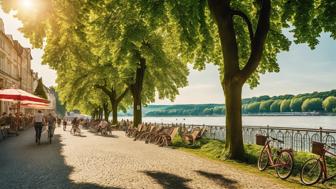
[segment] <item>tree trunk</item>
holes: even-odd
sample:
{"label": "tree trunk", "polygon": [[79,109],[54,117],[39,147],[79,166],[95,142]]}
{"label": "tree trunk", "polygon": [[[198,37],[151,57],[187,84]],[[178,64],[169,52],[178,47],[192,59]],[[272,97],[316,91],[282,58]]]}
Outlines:
{"label": "tree trunk", "polygon": [[136,90],[133,93],[132,91],[133,101],[133,124],[136,128],[141,122],[142,124],[142,109],[141,96],[141,92]]}
{"label": "tree trunk", "polygon": [[103,109],[101,107],[99,110],[99,119],[102,120],[103,118]]}
{"label": "tree trunk", "polygon": [[225,96],[226,116],[226,137],[225,152],[226,158],[233,159],[242,159],[244,156],[244,151],[242,135],[241,100],[241,95],[243,83],[245,83],[235,76],[240,72],[239,67],[238,49],[235,32],[233,18],[232,10],[230,6],[230,1],[218,0],[213,0],[208,2],[210,10],[216,20],[221,44],[223,59],[224,60],[222,68],[224,72],[224,78],[221,84],[224,91]]}
{"label": "tree trunk", "polygon": [[104,118],[107,122],[109,121],[109,117],[110,111],[108,109],[108,105],[109,104],[105,103],[103,104]]}
{"label": "tree trunk", "polygon": [[118,123],[118,103],[115,101],[112,102],[111,100],[112,108],[112,124],[115,125]]}
{"label": "tree trunk", "polygon": [[130,88],[133,98],[133,126],[136,127],[141,123],[142,123],[142,104],[141,99],[143,86],[143,82],[145,74],[146,68],[146,59],[145,59],[140,56],[139,63],[140,63],[139,66],[136,71],[136,75],[134,84],[131,85]]}
{"label": "tree trunk", "polygon": [[225,154],[227,158],[232,159],[241,159],[245,158],[244,153],[242,130],[241,104],[242,85],[238,83],[235,83],[231,81],[222,86],[224,90],[225,97],[226,113],[226,142],[225,144],[226,152]]}

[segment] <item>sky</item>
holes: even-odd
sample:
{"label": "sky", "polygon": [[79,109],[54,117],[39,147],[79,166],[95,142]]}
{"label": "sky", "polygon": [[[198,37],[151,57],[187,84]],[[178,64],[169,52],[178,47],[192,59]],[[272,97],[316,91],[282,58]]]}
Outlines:
{"label": "sky", "polygon": [[[336,41],[330,38],[328,34],[323,33],[320,38],[320,43],[313,51],[305,44],[297,45],[293,43],[289,51],[278,54],[278,62],[280,66],[280,73],[267,73],[261,76],[260,85],[251,90],[248,85],[243,87],[243,98],[264,95],[270,96],[288,94],[297,94],[318,91],[324,91],[336,89]],[[180,93],[173,102],[166,100],[161,100],[157,99],[154,104],[190,104],[213,103],[224,103],[224,95],[220,83],[218,70],[216,66],[209,64],[204,71],[200,71],[192,70],[192,66],[190,66],[189,84],[187,87],[180,89]],[[56,72],[52,70],[46,65],[41,65],[41,60],[43,53],[43,49],[32,49],[32,69],[39,74],[46,86],[55,86]],[[5,30],[7,34],[12,34],[14,38],[20,42],[25,47],[31,47],[29,41],[18,30],[22,23],[9,14],[4,13],[0,8],[0,16],[3,20],[5,25]]]}

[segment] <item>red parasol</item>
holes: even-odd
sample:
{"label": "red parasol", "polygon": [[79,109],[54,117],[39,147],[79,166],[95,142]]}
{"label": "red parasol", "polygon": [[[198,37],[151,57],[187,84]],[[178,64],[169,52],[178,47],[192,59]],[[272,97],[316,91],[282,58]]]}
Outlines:
{"label": "red parasol", "polygon": [[21,103],[37,103],[48,104],[49,102],[48,100],[44,99],[20,89],[2,89],[4,90],[0,90],[0,100],[3,101],[17,101]]}
{"label": "red parasol", "polygon": [[21,104],[21,107],[26,108],[41,109],[54,109],[48,105],[50,104]]}

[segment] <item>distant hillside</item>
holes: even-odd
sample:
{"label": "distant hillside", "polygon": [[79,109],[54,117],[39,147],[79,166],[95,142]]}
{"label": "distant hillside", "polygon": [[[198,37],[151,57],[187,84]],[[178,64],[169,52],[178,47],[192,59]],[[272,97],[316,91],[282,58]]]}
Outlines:
{"label": "distant hillside", "polygon": [[161,106],[159,110],[156,110],[156,109],[155,105],[148,105],[150,106],[143,108],[146,109],[151,109],[151,111],[147,111],[147,113],[145,113],[145,116],[205,116],[210,115],[214,116],[217,115],[223,115],[224,113],[224,105],[222,104],[187,104],[183,105],[167,105],[163,107]]}
{"label": "distant hillside", "polygon": [[[270,113],[274,114],[279,113],[302,112],[315,112],[332,113],[336,113],[336,90],[330,90],[332,91],[319,92],[307,93],[296,95],[283,95],[275,96],[271,97],[266,95],[257,97],[248,98],[242,99],[242,110],[243,114],[261,114]],[[148,105],[143,108],[143,115],[146,116],[215,116],[220,116],[225,114],[225,109],[224,104],[185,104],[181,105]],[[122,113],[119,115],[132,115],[131,110],[126,113]]]}

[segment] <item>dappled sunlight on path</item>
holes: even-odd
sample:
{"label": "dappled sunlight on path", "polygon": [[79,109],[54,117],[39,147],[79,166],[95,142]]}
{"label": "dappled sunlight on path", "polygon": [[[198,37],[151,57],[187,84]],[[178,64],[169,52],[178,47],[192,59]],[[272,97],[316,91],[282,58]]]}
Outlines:
{"label": "dappled sunlight on path", "polygon": [[18,137],[12,137],[0,143],[0,184],[1,188],[41,188],[45,189],[52,188],[159,188],[167,189],[172,188],[186,189],[197,188],[209,188],[213,189],[220,188],[284,188],[273,183],[269,179],[238,171],[234,168],[229,166],[204,159],[176,150],[168,148],[161,148],[157,146],[138,141],[134,142],[132,139],[125,137],[124,132],[113,132],[112,137],[103,137],[87,131],[83,130],[82,136],[74,136],[69,133],[57,128],[55,132],[55,136],[52,145],[47,144],[46,138],[42,138],[42,145],[36,145],[33,138],[34,134],[33,129],[28,130],[24,132]]}

